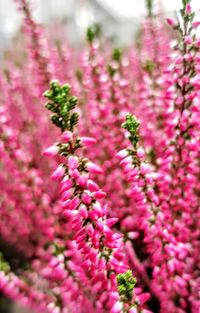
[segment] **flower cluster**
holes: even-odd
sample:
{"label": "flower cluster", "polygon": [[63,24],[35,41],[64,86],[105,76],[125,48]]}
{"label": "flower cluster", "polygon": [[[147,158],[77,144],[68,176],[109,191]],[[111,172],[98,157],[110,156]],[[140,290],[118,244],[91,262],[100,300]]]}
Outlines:
{"label": "flower cluster", "polygon": [[[85,272],[85,284],[88,289],[92,288],[95,305],[99,311],[107,310],[111,312],[120,312],[115,302],[117,301],[116,276],[119,273],[125,273],[128,267],[124,251],[123,235],[117,232],[113,232],[111,228],[118,220],[117,218],[108,218],[107,213],[108,209],[106,204],[102,205],[100,201],[105,197],[105,193],[100,188],[91,177],[92,174],[100,175],[103,173],[101,168],[96,164],[86,159],[79,150],[83,146],[89,147],[96,142],[92,137],[78,137],[73,133],[74,127],[78,121],[78,114],[73,111],[77,103],[77,98],[71,95],[69,86],[65,85],[61,86],[57,81],[52,81],[49,90],[44,94],[49,100],[45,106],[53,113],[50,119],[62,130],[61,142],[48,148],[43,152],[47,156],[53,157],[59,153],[66,160],[56,168],[52,175],[52,180],[61,180],[60,187],[61,198],[60,205],[60,209],[57,213],[66,220],[66,228],[70,221],[71,227],[71,238],[76,244],[81,257],[81,265]],[[136,306],[135,311],[139,310],[140,304],[139,299],[132,303],[133,291],[132,287],[129,303],[124,302],[128,307]],[[89,278],[91,286],[87,283]],[[84,282],[82,277],[81,281]]]}
{"label": "flower cluster", "polygon": [[[136,42],[123,49],[116,47],[104,37],[100,26],[95,24],[87,30],[87,44],[75,53],[66,39],[62,25],[58,24],[56,38],[42,26],[34,21],[31,4],[26,0],[16,0],[18,11],[24,15],[23,31],[5,53],[4,64],[0,71],[0,281],[0,292],[6,297],[30,308],[35,312],[66,313],[198,313],[200,305],[200,128],[200,41],[197,30],[200,24],[192,8],[190,0],[183,0],[178,20],[170,18],[165,19],[163,11],[155,14],[153,1],[147,0],[147,15],[143,20]],[[47,100],[44,107],[44,96]]]}

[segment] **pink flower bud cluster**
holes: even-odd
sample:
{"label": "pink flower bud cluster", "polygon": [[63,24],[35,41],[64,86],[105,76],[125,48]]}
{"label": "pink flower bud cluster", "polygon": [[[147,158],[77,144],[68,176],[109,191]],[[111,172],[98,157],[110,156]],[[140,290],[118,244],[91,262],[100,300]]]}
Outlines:
{"label": "pink flower bud cluster", "polygon": [[[135,208],[138,214],[145,214],[141,218],[141,228],[144,232],[144,241],[147,246],[146,250],[149,254],[147,268],[152,267],[152,279],[151,283],[152,289],[160,300],[161,312],[186,312],[191,309],[195,313],[199,304],[199,295],[195,290],[191,297],[190,289],[198,285],[199,265],[198,251],[200,246],[196,236],[199,236],[198,224],[199,208],[199,196],[195,189],[199,184],[199,128],[197,124],[199,113],[197,106],[199,99],[198,80],[199,64],[199,54],[196,37],[187,33],[183,39],[183,46],[176,50],[170,57],[171,65],[163,69],[161,90],[155,98],[162,96],[164,105],[161,114],[164,134],[161,139],[158,136],[159,150],[155,148],[154,153],[158,157],[156,163],[156,180],[152,179],[154,176],[150,166],[135,159],[135,152],[140,160],[143,156],[139,150],[134,152],[131,159],[130,149],[121,151],[118,155],[130,185],[130,197],[134,197],[136,202]],[[186,5],[186,14],[191,14],[189,9]],[[186,27],[186,33],[190,31]]]}
{"label": "pink flower bud cluster", "polygon": [[[61,218],[66,219],[66,227],[71,228],[71,240],[73,240],[76,246],[76,252],[79,256],[75,262],[76,272],[81,265],[83,273],[79,273],[78,279],[81,281],[80,289],[84,287],[92,290],[97,312],[103,312],[107,310],[111,312],[120,312],[117,308],[115,302],[119,301],[116,282],[116,274],[123,273],[129,268],[125,256],[125,249],[123,241],[123,235],[113,231],[111,227],[117,223],[118,218],[107,218],[107,205],[100,202],[106,195],[94,181],[90,175],[102,175],[103,171],[98,165],[82,157],[78,154],[76,155],[72,153],[75,149],[76,138],[69,131],[65,131],[61,137],[62,142],[69,144],[70,148],[66,163],[59,165],[52,174],[52,179],[60,181],[60,193],[61,195],[60,208],[57,212]],[[94,138],[85,137],[81,137],[80,141],[82,145],[89,146],[95,142]],[[45,150],[45,155],[54,157],[58,150],[54,145]],[[140,291],[140,295],[135,294],[134,298],[135,304],[138,300],[143,306],[144,301],[138,299],[143,297]],[[55,277],[58,281],[59,276]],[[138,310],[140,305],[138,304]]]}
{"label": "pink flower bud cluster", "polygon": [[[114,157],[119,149],[125,148],[128,141],[125,141],[121,129],[124,115],[131,110],[131,92],[129,84],[128,86],[129,73],[128,69],[129,65],[129,61],[126,55],[122,55],[118,61],[113,59],[111,55],[110,46],[107,53],[105,50],[105,59],[101,54],[101,49],[103,49],[103,45],[108,46],[103,42],[96,40],[90,44],[82,57],[81,67],[83,75],[81,83],[84,90],[81,95],[86,98],[86,107],[83,107],[83,123],[86,119],[88,127],[87,129],[82,124],[81,129],[81,134],[85,135],[87,131],[90,135],[95,138],[96,142],[91,149],[86,152],[90,159],[94,161],[98,159],[102,167],[104,175],[93,175],[94,178],[109,196],[105,199],[109,204],[110,210],[109,214],[114,217],[118,217],[120,223],[127,211],[132,211],[132,207],[131,202],[125,191],[126,182],[124,181],[122,172],[118,165],[118,160]],[[107,69],[107,63],[110,63],[110,73]],[[116,208],[116,203],[118,204]]]}
{"label": "pink flower bud cluster", "polygon": [[0,291],[9,298],[20,303],[23,306],[28,306],[30,309],[35,310],[38,312],[59,313],[55,310],[47,303],[51,303],[52,299],[52,297],[34,288],[29,286],[28,284],[13,273],[10,273],[6,274],[2,271],[0,271]]}
{"label": "pink flower bud cluster", "polygon": [[[88,45],[76,51],[70,48],[62,24],[56,23],[56,36],[52,24],[47,32],[33,20],[31,4],[26,0],[17,0],[17,6],[24,16],[23,33],[6,51],[0,73],[0,277],[0,291],[7,297],[38,312],[61,313],[198,313],[200,305],[200,124],[200,39],[198,33],[200,23],[194,13],[190,1],[183,1],[183,6],[178,19],[164,17],[163,12],[155,16],[154,12],[144,19],[137,42],[122,50],[117,49],[93,30],[88,32]],[[53,113],[51,119],[55,125],[62,129],[62,134],[58,133],[49,121],[49,116],[43,105],[44,100],[41,95],[54,77],[62,83],[69,82],[72,86],[71,90],[79,100],[78,108],[80,120],[76,131],[66,123],[60,124],[69,118],[68,114],[74,107],[73,97],[63,105],[61,113],[59,106],[64,96],[54,93],[56,106],[52,107],[51,92],[46,107]],[[122,280],[122,285],[118,285],[118,274],[126,273],[129,268],[137,280],[136,286],[127,292],[131,283]],[[128,112],[136,116],[135,123],[126,122],[125,133],[121,126]],[[141,124],[138,129],[137,118]],[[65,85],[64,93],[69,86]]]}

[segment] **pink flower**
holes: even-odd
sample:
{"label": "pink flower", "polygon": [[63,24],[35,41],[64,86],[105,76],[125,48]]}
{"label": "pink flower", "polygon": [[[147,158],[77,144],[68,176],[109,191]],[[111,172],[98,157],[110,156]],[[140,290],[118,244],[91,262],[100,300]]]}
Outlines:
{"label": "pink flower", "polygon": [[87,165],[87,167],[88,171],[94,174],[103,174],[103,169],[102,171],[101,167],[96,164],[92,162],[88,162]]}
{"label": "pink flower", "polygon": [[192,13],[192,9],[190,3],[187,3],[186,5],[186,9],[185,10],[186,14],[190,15]]}
{"label": "pink flower", "polygon": [[174,27],[178,25],[177,24],[176,20],[175,20],[171,18],[167,18],[166,20],[169,25]]}
{"label": "pink flower", "polygon": [[187,44],[192,44],[192,40],[193,41],[191,36],[186,36],[184,42]]}
{"label": "pink flower", "polygon": [[148,293],[143,293],[137,296],[137,297],[141,304],[145,303],[150,297],[150,294]]}
{"label": "pink flower", "polygon": [[192,22],[192,26],[195,30],[196,29],[199,27],[200,23],[200,21],[196,21]]}
{"label": "pink flower", "polygon": [[137,151],[137,156],[142,159],[143,158],[145,153],[144,154],[144,149],[140,148],[138,148]]}
{"label": "pink flower", "polygon": [[[129,313],[137,313],[137,309],[133,307],[133,309],[132,307],[129,311]],[[144,313],[144,310],[143,311]]]}
{"label": "pink flower", "polygon": [[68,166],[70,170],[73,170],[77,168],[78,166],[78,162],[79,164],[78,159],[78,158],[74,156],[69,156],[68,161]]}
{"label": "pink flower", "polygon": [[54,145],[51,146],[44,151],[43,154],[44,156],[51,157],[58,155],[59,150],[58,146]]}
{"label": "pink flower", "polygon": [[68,143],[72,138],[73,135],[72,132],[68,131],[64,131],[66,132],[63,132],[61,136],[62,140],[64,143]]}
{"label": "pink flower", "polygon": [[65,168],[61,165],[59,165],[56,170],[55,170],[51,176],[52,180],[58,180],[62,178],[64,176],[65,172]]}
{"label": "pink flower", "polygon": [[88,137],[80,137],[81,142],[85,145],[89,147],[97,142],[96,141],[94,138]]}
{"label": "pink flower", "polygon": [[61,193],[69,189],[73,186],[73,183],[71,179],[69,179],[66,175],[62,181],[61,186],[61,190],[60,188]]}
{"label": "pink flower", "polygon": [[89,205],[91,203],[92,199],[90,195],[88,193],[84,192],[82,195],[82,200],[85,204]]}
{"label": "pink flower", "polygon": [[117,301],[112,308],[110,312],[111,313],[120,313],[123,307],[122,302]]}
{"label": "pink flower", "polygon": [[119,219],[117,218],[111,218],[107,219],[107,223],[106,221],[108,227],[110,227],[117,223]]}
{"label": "pink flower", "polygon": [[87,187],[90,192],[94,192],[99,190],[99,186],[93,181],[92,180],[88,180],[87,185]]}
{"label": "pink flower", "polygon": [[126,149],[122,149],[124,150],[119,151],[116,155],[117,158],[121,159],[125,158],[128,154],[128,153]]}
{"label": "pink flower", "polygon": [[99,190],[95,192],[94,191],[93,196],[94,198],[99,200],[105,198],[106,194],[106,193],[100,190]]}

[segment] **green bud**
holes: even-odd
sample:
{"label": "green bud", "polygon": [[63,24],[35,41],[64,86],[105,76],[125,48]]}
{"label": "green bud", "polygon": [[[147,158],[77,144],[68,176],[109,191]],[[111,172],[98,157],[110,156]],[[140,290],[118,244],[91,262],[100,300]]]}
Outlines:
{"label": "green bud", "polygon": [[156,66],[156,65],[153,61],[149,60],[148,60],[144,63],[143,68],[143,69],[151,75],[153,72]]}
{"label": "green bud", "polygon": [[145,3],[146,1],[146,6],[149,18],[150,17],[152,17],[153,13],[153,0],[146,0]]}
{"label": "green bud", "polygon": [[129,138],[129,139],[133,145],[135,149],[137,148],[137,144],[139,140],[139,136],[138,132],[140,124],[136,118],[136,117],[128,113],[126,116],[126,122],[121,126],[128,131],[130,135]]}
{"label": "green bud", "polygon": [[99,38],[101,36],[102,30],[100,25],[99,24],[95,24],[91,26],[87,29],[87,31],[86,35],[88,42],[94,42],[92,41],[96,38]]}
{"label": "green bud", "polygon": [[71,115],[70,120],[70,127],[71,129],[69,130],[73,131],[74,126],[78,123],[79,116],[78,113],[75,112]]}
{"label": "green bud", "polygon": [[110,76],[111,77],[113,77],[115,75],[116,71],[116,69],[115,69],[109,64],[108,63],[107,69]]}
{"label": "green bud", "polygon": [[7,273],[10,271],[10,266],[4,259],[3,253],[1,251],[0,253],[0,271],[4,271],[2,272]]}
{"label": "green bud", "polygon": [[122,49],[118,48],[115,48],[113,51],[112,57],[114,61],[120,62],[121,61],[122,53]]}
{"label": "green bud", "polygon": [[78,113],[72,112],[71,111],[76,107],[78,100],[76,97],[71,95],[71,89],[70,85],[66,84],[62,85],[56,80],[50,82],[50,89],[45,92],[44,96],[50,100],[50,101],[46,103],[45,107],[53,113],[54,113],[51,117],[52,122],[58,127],[60,128],[62,132],[66,130],[68,130],[72,131],[74,127],[78,122]]}
{"label": "green bud", "polygon": [[122,274],[118,274],[117,277],[117,279],[118,291],[122,301],[126,303],[126,302],[130,302],[132,299],[133,294],[133,290],[135,286],[136,282],[136,278],[134,277],[133,276],[131,270],[128,270],[128,271]]}

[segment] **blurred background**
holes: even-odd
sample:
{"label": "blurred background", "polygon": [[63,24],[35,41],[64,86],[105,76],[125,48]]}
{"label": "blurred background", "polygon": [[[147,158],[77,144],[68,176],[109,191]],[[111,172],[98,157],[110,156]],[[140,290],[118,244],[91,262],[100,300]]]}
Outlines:
{"label": "blurred background", "polygon": [[[78,47],[85,37],[86,28],[94,23],[100,23],[106,36],[113,39],[118,44],[124,45],[130,42],[137,31],[139,24],[146,13],[145,8],[145,0],[32,0],[34,13],[34,16],[37,22],[49,26],[58,21],[62,23],[66,31],[66,36],[71,44]],[[20,28],[22,16],[16,9],[16,4],[14,0],[0,0],[0,56],[16,34],[20,32]],[[175,16],[180,8],[182,0],[154,0],[156,10],[162,10],[167,13],[168,16]],[[14,305],[9,305],[10,301],[6,299],[0,294],[0,313],[21,313],[28,312]],[[192,5],[195,10],[199,12],[200,4],[200,0],[192,0]],[[52,28],[55,32],[53,35],[56,36],[56,32],[57,28]]]}
{"label": "blurred background", "polygon": [[[66,26],[66,31],[68,38],[73,45],[78,45],[84,37],[86,28],[94,22],[102,23],[106,36],[112,38],[120,44],[125,44],[129,42],[137,28],[140,20],[145,14],[145,0],[32,0],[36,20],[40,23],[49,24],[56,20],[61,20]],[[16,5],[13,0],[0,0],[0,44],[1,48],[9,43],[10,39],[14,36],[19,29],[21,22],[21,15],[16,9]],[[162,8],[171,15],[174,15],[176,10],[178,10],[181,6],[181,0],[155,0],[155,5],[158,10]],[[192,5],[196,10],[200,8],[200,0],[192,0]]]}

